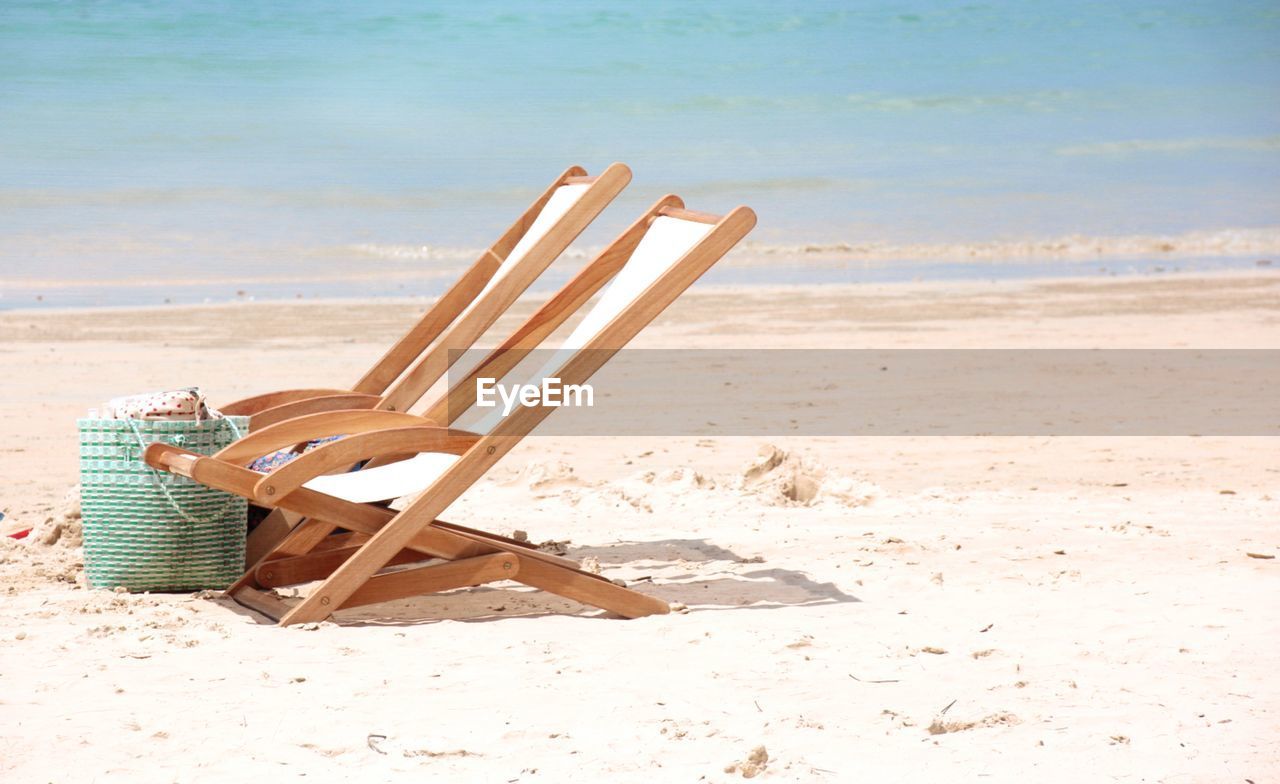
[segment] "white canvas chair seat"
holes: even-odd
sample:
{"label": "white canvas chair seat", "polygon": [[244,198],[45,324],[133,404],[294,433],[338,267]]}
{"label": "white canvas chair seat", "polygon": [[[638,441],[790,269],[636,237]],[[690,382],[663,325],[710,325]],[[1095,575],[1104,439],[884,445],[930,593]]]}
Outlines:
{"label": "white canvas chair seat", "polygon": [[[710,225],[663,216],[656,218],[624,266],[561,346],[539,370],[529,375],[527,383],[538,383],[541,379],[554,376],[565,363],[710,231]],[[306,483],[305,487],[353,502],[380,502],[415,494],[427,488],[459,458],[453,455],[424,453],[404,461],[342,474],[318,477]],[[496,408],[476,425],[475,433],[489,434],[502,418],[501,410]],[[562,186],[558,192],[575,186]]]}
{"label": "white canvas chair seat", "polygon": [[437,453],[421,453],[402,461],[351,472],[317,477],[305,483],[303,487],[356,503],[373,503],[386,501],[417,493],[429,486],[459,459],[457,455]]}

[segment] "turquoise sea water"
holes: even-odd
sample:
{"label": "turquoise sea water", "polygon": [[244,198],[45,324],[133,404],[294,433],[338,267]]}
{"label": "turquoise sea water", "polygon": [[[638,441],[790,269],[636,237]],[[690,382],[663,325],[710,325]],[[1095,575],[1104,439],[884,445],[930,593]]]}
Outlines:
{"label": "turquoise sea water", "polygon": [[[633,166],[634,183],[580,243],[599,245],[662,192],[676,191],[695,207],[717,212],[747,202],[762,218],[753,240],[773,252],[813,245],[848,278],[921,254],[927,270],[970,257],[974,243],[1084,236],[1106,256],[1135,255],[1130,245],[1106,245],[1114,235],[1188,235],[1186,254],[1210,265],[1252,264],[1255,246],[1267,247],[1280,223],[1280,7],[1273,2],[1022,2],[718,3],[492,2],[6,2],[0,14],[0,307],[79,302],[111,304],[261,293],[436,292],[474,249],[486,245],[558,171],[575,162],[596,171],[615,159]],[[763,253],[744,278],[807,276]],[[1236,229],[1263,230],[1242,251]],[[99,285],[120,278],[154,285]]]}

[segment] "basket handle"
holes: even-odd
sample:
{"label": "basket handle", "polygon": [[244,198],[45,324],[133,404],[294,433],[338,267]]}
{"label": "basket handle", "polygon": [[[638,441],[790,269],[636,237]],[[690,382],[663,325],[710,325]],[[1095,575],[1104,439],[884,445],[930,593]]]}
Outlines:
{"label": "basket handle", "polygon": [[[215,514],[206,519],[198,519],[193,517],[186,512],[170,492],[164,481],[159,470],[147,466],[153,481],[163,494],[173,510],[185,523],[200,526],[214,523],[223,518],[228,508],[238,499],[230,493],[222,508]],[[143,437],[134,419],[128,417],[126,421],[134,435],[140,449],[144,454],[148,446]],[[221,419],[231,428],[236,440],[242,437],[241,431],[230,418]]]}

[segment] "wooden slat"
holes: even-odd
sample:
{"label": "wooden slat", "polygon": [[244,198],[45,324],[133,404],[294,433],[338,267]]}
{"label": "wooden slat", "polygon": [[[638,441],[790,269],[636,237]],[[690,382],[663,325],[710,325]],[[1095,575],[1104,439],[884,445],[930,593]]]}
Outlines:
{"label": "wooden slat", "polygon": [[468,541],[488,552],[499,551],[515,554],[523,558],[536,560],[566,568],[577,569],[579,564],[571,559],[558,556],[529,547],[527,543],[510,543],[507,538],[484,532],[453,525],[437,520],[430,526],[430,530],[449,534]]}
{"label": "wooden slat", "polygon": [[[325,549],[303,555],[269,560],[259,565],[253,570],[257,586],[265,588],[273,588],[299,584],[324,578],[360,549],[361,543],[348,546]],[[387,566],[424,561],[424,555],[414,550],[407,549],[400,552],[388,562]]]}
{"label": "wooden slat", "polygon": [[279,544],[301,521],[301,516],[284,509],[276,508],[270,511],[248,535],[246,541],[246,567],[251,566],[269,555]]}
{"label": "wooden slat", "polygon": [[261,503],[271,503],[293,492],[310,480],[337,470],[348,468],[369,457],[430,452],[461,455],[479,440],[480,436],[465,431],[436,427],[404,427],[358,433],[317,447],[276,468],[261,478],[255,487],[254,498]]}
{"label": "wooden slat", "polygon": [[337,527],[333,524],[315,518],[305,520],[282,536],[278,542],[268,551],[249,560],[245,571],[229,590],[234,590],[243,586],[257,586],[256,567],[271,560],[299,556],[309,553],[329,536]]}
{"label": "wooden slat", "polygon": [[[390,510],[364,504],[355,504],[301,487],[286,499],[291,508],[309,518],[313,518],[373,536],[395,517],[396,513]],[[464,536],[429,526],[410,539],[407,545],[428,555],[441,558],[454,559],[492,552],[494,548],[482,542],[475,542]]]}
{"label": "wooden slat", "polygon": [[227,415],[250,416],[262,410],[278,405],[304,399],[325,395],[346,393],[351,390],[324,388],[310,388],[304,389],[284,390],[262,394],[236,401],[219,407],[220,412]]}
{"label": "wooden slat", "polygon": [[706,224],[715,225],[722,221],[723,217],[715,214],[690,210],[674,207],[662,209],[661,214],[664,216],[682,220]]}
{"label": "wooden slat", "polygon": [[337,435],[347,435],[397,427],[433,425],[431,421],[408,414],[376,410],[353,410],[321,413],[287,420],[251,433],[214,454],[220,460],[243,466],[257,458],[283,448],[289,447],[312,440]]}
{"label": "wooden slat", "polygon": [[509,552],[519,552],[523,550],[538,550],[538,545],[526,540],[521,540],[441,520],[435,520],[433,526],[446,530],[461,533],[476,535],[485,539],[503,543],[519,549]]}
{"label": "wooden slat", "polygon": [[377,405],[381,398],[376,395],[353,393],[317,396],[271,407],[252,415],[250,421],[250,431],[256,431],[283,421],[301,416],[340,410],[371,409]]}
{"label": "wooden slat", "polygon": [[[507,579],[517,579],[521,564],[518,558],[509,554],[502,553],[403,570],[371,577],[345,599],[340,606],[346,608],[416,596]],[[286,616],[281,625],[303,622]],[[326,608],[322,598],[320,606]]]}
{"label": "wooden slat", "polygon": [[299,525],[291,530],[285,540],[280,543],[271,553],[272,558],[289,557],[303,555],[314,551],[331,538],[334,530],[338,527],[331,522],[315,518],[301,520]]}
{"label": "wooden slat", "polygon": [[327,550],[344,548],[361,544],[368,539],[367,535],[356,532],[347,532],[345,533],[329,535],[315,545],[310,552],[319,552]]}
{"label": "wooden slat", "polygon": [[666,602],[617,585],[607,580],[593,579],[594,575],[535,561],[522,561],[517,581],[539,589],[612,612],[627,618],[635,618],[658,614],[667,614],[671,606]]}
{"label": "wooden slat", "polygon": [[278,622],[285,616],[289,608],[280,598],[247,586],[242,586],[227,594],[235,601],[243,606]]}

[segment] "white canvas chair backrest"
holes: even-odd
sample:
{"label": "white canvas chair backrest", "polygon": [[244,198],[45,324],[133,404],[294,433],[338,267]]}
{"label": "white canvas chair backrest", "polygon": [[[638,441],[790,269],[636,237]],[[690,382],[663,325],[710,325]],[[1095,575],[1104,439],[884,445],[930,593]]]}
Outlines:
{"label": "white canvas chair backrest", "polygon": [[486,295],[509,273],[513,270],[538,241],[542,239],[587,191],[591,185],[576,183],[558,186],[544,205],[532,224],[500,265],[498,269],[480,292],[460,315],[459,319],[463,318],[479,305]]}
{"label": "white canvas chair backrest", "polygon": [[653,222],[623,268],[619,271],[593,307],[566,339],[549,365],[558,360],[559,364],[545,370],[557,370],[578,350],[582,348],[642,293],[710,232],[714,227],[709,224],[659,216]]}
{"label": "white canvas chair backrest", "polygon": [[[524,258],[534,245],[546,235],[582,197],[591,185],[574,183],[557,187],[543,207],[529,228],[502,262],[497,270],[480,292],[454,321],[461,321],[482,304],[486,297]],[[454,368],[454,373],[469,371],[484,355],[479,352],[469,352],[460,357]]]}
{"label": "white canvas chair backrest", "polygon": [[[634,251],[592,307],[555,352],[534,372],[528,375],[525,383],[540,384],[542,379],[556,377],[567,362],[586,345],[715,227],[709,224],[662,216],[652,222]],[[495,409],[476,424],[473,431],[483,435],[490,432],[503,417],[500,409]]]}

